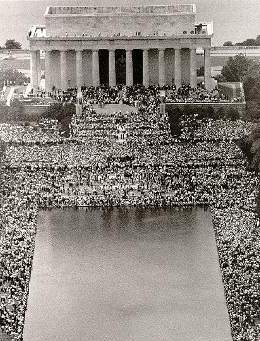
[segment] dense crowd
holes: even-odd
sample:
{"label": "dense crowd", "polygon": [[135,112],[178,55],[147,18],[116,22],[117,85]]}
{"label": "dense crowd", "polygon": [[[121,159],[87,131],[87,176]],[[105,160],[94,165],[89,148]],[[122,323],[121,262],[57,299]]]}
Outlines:
{"label": "dense crowd", "polygon": [[[201,87],[193,88],[192,88],[188,85],[184,85],[177,90],[174,87],[166,90],[166,101],[169,103],[173,103],[177,102],[188,103],[219,102],[230,102],[230,100],[222,93],[221,93],[216,89],[209,91]],[[237,98],[233,100],[235,101],[242,101],[242,98],[239,100]]]}
{"label": "dense crowd", "polygon": [[225,208],[221,207],[212,209],[213,223],[215,230],[216,239],[219,252],[219,257],[226,297],[227,304],[230,317],[233,336],[233,339],[241,341],[248,340],[258,340],[260,331],[259,320],[259,276],[260,271],[259,220],[257,220],[254,213],[247,209],[242,209],[237,206],[230,206]]}
{"label": "dense crowd", "polygon": [[[111,87],[101,86],[97,88],[93,87],[82,87],[82,96],[84,104],[96,104],[101,102],[107,104],[123,103],[132,105],[138,102],[145,102],[153,97],[153,101],[157,100],[160,101],[160,96],[165,97],[165,101],[169,103],[200,103],[204,102],[209,103],[215,102],[220,103],[235,102],[239,102],[243,101],[243,98],[235,98],[231,100],[227,98],[223,92],[221,92],[216,88],[212,90],[207,90],[202,87],[192,88],[188,85],[183,84],[180,88],[176,89],[176,87],[167,85],[162,87],[150,85],[148,88],[138,85],[131,87],[120,85],[115,86],[117,87]],[[55,90],[48,94],[53,100],[58,100],[62,102],[69,102],[76,103],[78,93],[77,88],[72,88],[67,91]]]}
{"label": "dense crowd", "polygon": [[[29,288],[29,283],[32,264],[38,210],[56,207],[98,206],[103,208],[122,205],[149,206],[181,206],[210,205],[212,214],[233,338],[236,341],[256,341],[258,331],[255,319],[260,318],[259,305],[259,229],[259,221],[255,215],[255,192],[258,182],[255,174],[249,171],[236,142],[243,134],[248,134],[251,126],[240,120],[234,122],[205,120],[199,124],[198,130],[192,137],[183,130],[180,138],[171,137],[167,114],[160,112],[160,93],[152,89],[132,88],[108,89],[84,89],[80,97],[84,108],[83,113],[76,113],[71,122],[71,133],[69,138],[60,138],[56,123],[45,121],[37,128],[5,126],[0,126],[0,136],[5,142],[5,150],[1,165],[0,206],[1,221],[0,238],[1,271],[0,284],[0,323],[2,330],[10,334],[17,340],[22,340],[22,335]],[[123,103],[133,107],[125,111],[117,110],[103,115],[93,108],[93,104],[100,101],[110,103]],[[72,91],[73,95],[68,101],[80,101]],[[134,108],[138,106],[138,114]]]}
{"label": "dense crowd", "polygon": [[20,125],[16,125],[5,123],[0,124],[0,139],[5,142],[18,143],[30,143],[32,144],[39,143],[43,144],[48,142],[59,141],[61,140],[57,126],[57,122],[49,120],[43,120],[40,125],[36,126]]}

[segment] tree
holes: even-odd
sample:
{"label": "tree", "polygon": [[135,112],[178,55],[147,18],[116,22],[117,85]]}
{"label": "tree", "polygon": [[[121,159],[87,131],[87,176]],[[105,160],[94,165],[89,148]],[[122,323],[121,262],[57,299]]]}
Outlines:
{"label": "tree", "polygon": [[254,101],[256,98],[256,93],[255,88],[259,88],[257,87],[259,86],[257,78],[253,77],[249,75],[249,76],[246,77],[243,84],[244,88],[245,96],[247,101]]}
{"label": "tree", "polygon": [[[236,43],[235,46],[260,46],[260,35],[259,35],[255,38],[257,39],[250,38],[245,40],[241,42]],[[223,46],[227,46],[229,45],[225,45]],[[228,43],[230,42],[225,42]]]}
{"label": "tree", "polygon": [[245,41],[234,44],[237,46],[255,46],[256,44],[256,40],[252,38],[248,38],[250,39],[246,39]]}
{"label": "tree", "polygon": [[226,80],[226,81],[231,82],[243,82],[243,81],[249,70],[249,69],[251,62],[248,58],[241,54],[238,55],[234,57],[235,58],[231,57],[229,58],[227,63],[223,68],[221,73]]}
{"label": "tree", "polygon": [[1,123],[5,122],[15,122],[24,121],[26,118],[26,116],[24,112],[24,106],[19,100],[15,99],[16,100],[12,101],[10,107],[3,104],[0,104],[0,121]]}
{"label": "tree", "polygon": [[223,43],[223,46],[233,46],[233,45],[232,41],[227,41]]}
{"label": "tree", "polygon": [[246,137],[241,138],[238,144],[244,155],[249,163],[250,168],[256,171],[257,172],[259,172],[260,168],[260,125],[258,122],[258,124],[254,130],[253,130],[249,136],[244,136]]}
{"label": "tree", "polygon": [[10,108],[4,104],[2,103],[0,103],[0,121],[1,123],[5,123],[9,121],[10,120],[9,111]]}
{"label": "tree", "polygon": [[4,86],[7,82],[11,83],[13,85],[21,85],[29,82],[29,78],[24,75],[24,74],[20,72],[16,69],[11,67],[4,63],[1,65],[0,66],[0,88]]}
{"label": "tree", "polygon": [[244,78],[243,82],[245,94],[245,97],[247,101],[255,101],[259,103],[260,106],[260,90],[259,92],[260,86],[260,65],[259,61],[255,60],[251,60],[249,66],[246,76]]}
{"label": "tree", "polygon": [[241,150],[243,154],[247,160],[250,166],[252,166],[253,159],[253,155],[251,149],[252,145],[252,141],[250,137],[246,136],[244,136],[238,141],[238,145]]}
{"label": "tree", "polygon": [[219,75],[214,76],[214,79],[218,82],[216,83],[226,82],[226,81],[225,77],[221,74],[217,74]]}
{"label": "tree", "polygon": [[258,86],[255,85],[251,87],[248,93],[247,98],[249,100],[255,101],[259,103],[260,105],[260,90],[259,86]]}
{"label": "tree", "polygon": [[260,46],[260,35],[258,35],[256,39],[256,46]]}
{"label": "tree", "polygon": [[24,107],[24,105],[18,100],[16,99],[12,101],[10,106],[9,109],[9,116],[11,121],[16,122],[22,121],[25,120]]}
{"label": "tree", "polygon": [[16,39],[8,39],[7,41],[6,39],[5,48],[10,50],[15,49],[21,49],[22,46],[21,43],[20,43],[16,41],[14,40]]}
{"label": "tree", "polygon": [[251,101],[253,100],[249,101],[248,101],[246,105],[246,119],[250,121],[256,121],[260,119],[260,108],[259,104],[255,101]]}

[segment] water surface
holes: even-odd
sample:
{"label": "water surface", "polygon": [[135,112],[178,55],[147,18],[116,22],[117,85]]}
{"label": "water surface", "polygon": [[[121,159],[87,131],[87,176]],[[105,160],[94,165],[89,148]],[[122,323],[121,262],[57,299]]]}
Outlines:
{"label": "water surface", "polygon": [[210,212],[201,210],[151,209],[134,209],[94,210],[56,210],[41,212],[39,216],[34,261],[24,335],[24,341],[151,341],[231,341],[230,330],[212,225]]}

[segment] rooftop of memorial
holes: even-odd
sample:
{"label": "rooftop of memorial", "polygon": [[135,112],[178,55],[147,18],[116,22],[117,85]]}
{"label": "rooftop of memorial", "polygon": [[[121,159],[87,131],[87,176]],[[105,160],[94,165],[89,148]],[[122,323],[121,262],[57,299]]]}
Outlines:
{"label": "rooftop of memorial", "polygon": [[[60,50],[65,48],[70,49],[93,49],[98,39],[99,45],[95,48],[106,49],[113,46],[116,49],[120,49],[125,48],[126,41],[128,48],[137,49],[143,48],[143,41],[146,41],[147,48],[172,48],[177,45],[183,48],[190,48],[191,44],[203,47],[208,47],[213,33],[213,27],[212,23],[201,22],[196,25],[196,6],[192,4],[175,4],[171,5],[129,6],[106,6],[102,7],[88,6],[48,6],[45,12],[45,26],[34,25],[30,30],[28,34],[31,49],[45,49]],[[61,46],[66,43],[67,45]]]}
{"label": "rooftop of memorial", "polygon": [[48,6],[45,13],[45,17],[56,16],[98,16],[107,15],[111,16],[118,15],[125,15],[129,16],[134,15],[159,15],[186,14],[196,14],[196,6],[193,4],[177,4],[173,5],[162,5],[140,6],[117,6],[105,7],[83,6]]}

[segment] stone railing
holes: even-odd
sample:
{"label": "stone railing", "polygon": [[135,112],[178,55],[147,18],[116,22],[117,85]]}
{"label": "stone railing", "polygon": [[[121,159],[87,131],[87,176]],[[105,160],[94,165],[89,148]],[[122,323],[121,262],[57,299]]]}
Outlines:
{"label": "stone railing", "polygon": [[127,14],[125,15],[138,14],[145,14],[143,15],[151,14],[155,14],[159,15],[161,14],[184,13],[194,13],[195,15],[196,10],[195,5],[189,4],[177,4],[175,5],[163,6],[157,5],[159,6],[136,6],[130,7],[126,6],[114,7],[93,7],[75,6],[71,7],[67,6],[50,6],[47,10],[45,15],[80,15],[107,15],[105,14],[114,15],[120,15]]}
{"label": "stone railing", "polygon": [[224,50],[222,51],[228,50],[232,51],[235,50],[239,50],[252,49],[259,50],[260,48],[260,46],[246,46],[238,45],[234,45],[232,46],[215,46],[211,48],[212,51],[216,51],[215,50],[219,51]]}

